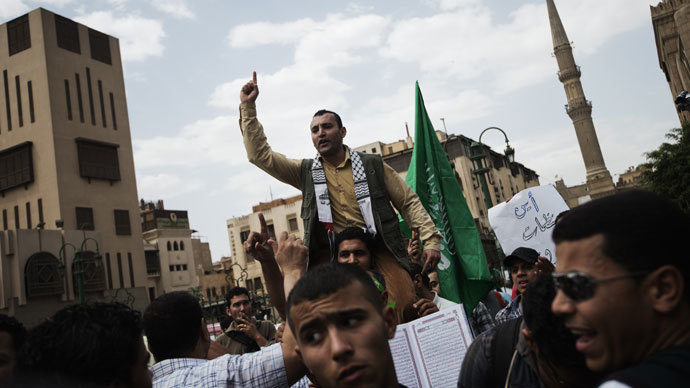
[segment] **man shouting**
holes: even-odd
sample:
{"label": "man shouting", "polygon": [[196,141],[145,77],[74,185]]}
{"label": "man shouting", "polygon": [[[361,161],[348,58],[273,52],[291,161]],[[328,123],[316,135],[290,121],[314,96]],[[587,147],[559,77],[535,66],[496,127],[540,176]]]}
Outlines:
{"label": "man shouting", "polygon": [[334,259],[333,245],[335,233],[352,226],[363,228],[376,237],[375,261],[376,271],[384,275],[392,298],[400,303],[400,310],[407,304],[414,302],[414,290],[406,272],[408,266],[407,251],[399,227],[395,207],[411,228],[419,230],[424,247],[423,259],[425,272],[433,271],[439,260],[440,236],[416,194],[379,155],[355,152],[342,143],[347,131],[337,113],[320,109],[313,117],[309,126],[312,140],[318,154],[312,159],[290,159],[279,153],[273,152],[267,141],[262,127],[257,118],[255,102],[259,93],[255,71],[253,78],[242,87],[240,94],[240,124],[249,161],[277,179],[302,191],[302,206],[301,213],[305,231],[303,241],[309,249],[309,267],[326,263]]}

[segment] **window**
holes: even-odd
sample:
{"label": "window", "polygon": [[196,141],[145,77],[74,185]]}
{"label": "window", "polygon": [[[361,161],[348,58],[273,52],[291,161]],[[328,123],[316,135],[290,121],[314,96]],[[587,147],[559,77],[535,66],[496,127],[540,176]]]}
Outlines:
{"label": "window", "polygon": [[263,288],[262,281],[260,277],[258,277],[254,279],[254,284],[255,290],[263,290]]}
{"label": "window", "polygon": [[169,270],[170,272],[174,272],[175,270],[175,266],[173,265],[169,265]]}
{"label": "window", "polygon": [[173,244],[173,249],[174,251],[178,251],[179,249],[177,241],[174,241]]}
{"label": "window", "polygon": [[116,130],[117,130],[117,123],[116,119],[114,102],[113,93],[109,93],[109,97],[111,113],[113,125],[113,129]]}
{"label": "window", "polygon": [[93,209],[85,207],[75,207],[76,215],[76,228],[79,230],[95,230],[94,220],[93,215]]}
{"label": "window", "polygon": [[60,264],[57,258],[49,252],[39,252],[32,255],[27,261],[25,269],[25,274],[26,292],[28,297],[32,297],[56,295],[61,295],[64,291],[64,284],[63,279],[58,269]]}
{"label": "window", "polygon": [[211,296],[211,292],[209,288],[207,288],[206,291],[207,298],[210,302]]}
{"label": "window", "polygon": [[213,287],[212,290],[212,294],[214,298],[217,297],[217,291],[216,287]]}
{"label": "window", "polygon": [[81,86],[79,75],[78,73],[75,73],[75,86],[77,91],[78,111],[79,109],[80,121],[82,123],[84,123],[84,115],[83,104]]}
{"label": "window", "polygon": [[95,112],[93,98],[93,94],[90,70],[87,66],[86,70],[87,84],[87,88],[89,103],[90,110],[91,120],[92,125],[96,125]]}
{"label": "window", "polygon": [[72,264],[72,270],[75,275],[73,278],[73,285],[75,292],[78,288],[78,273],[82,273],[83,279],[82,277],[83,283],[82,282],[83,291],[88,292],[101,291],[105,290],[105,274],[102,266],[97,264],[98,259],[95,253],[91,251],[86,251],[81,254],[79,261],[75,260]]}
{"label": "window", "polygon": [[109,42],[109,37],[101,32],[92,29],[88,29],[91,54],[92,59],[108,64],[112,64],[111,59],[110,47]]}
{"label": "window", "polygon": [[170,251],[172,250],[172,245],[170,241],[168,241],[167,244],[167,250]]}
{"label": "window", "polygon": [[8,230],[8,225],[7,210],[5,209],[4,208],[2,212],[3,220],[3,230]]}
{"label": "window", "polygon": [[134,288],[135,286],[134,276],[133,261],[131,252],[128,252],[127,254],[129,270],[130,280],[130,284],[131,288]]}
{"label": "window", "polygon": [[66,106],[67,112],[67,117],[70,122],[73,118],[72,114],[71,97],[70,92],[69,81],[66,79],[64,79],[65,97]]}
{"label": "window", "polygon": [[12,131],[12,124],[11,115],[9,87],[7,70],[3,70],[4,89],[5,95],[6,115],[7,121],[8,131]]}
{"label": "window", "polygon": [[19,186],[33,182],[34,178],[33,174],[32,151],[32,142],[26,142],[0,152],[0,192]]}
{"label": "window", "polygon": [[32,228],[31,211],[30,202],[26,202],[25,207],[26,205],[26,215],[27,225],[27,229],[31,229]]}
{"label": "window", "polygon": [[120,288],[124,288],[124,281],[123,277],[122,264],[121,255],[119,252],[115,255],[117,255],[117,262],[119,278],[119,282]]}
{"label": "window", "polygon": [[296,217],[291,217],[293,218],[288,219],[288,223],[290,231],[297,231],[298,229],[298,225]]}
{"label": "window", "polygon": [[246,282],[246,287],[249,291],[253,291],[253,283],[251,279],[247,279]]}
{"label": "window", "polygon": [[82,138],[77,138],[78,154],[80,172],[80,176],[89,179],[103,179],[113,181],[120,181],[119,161],[117,151],[118,145],[90,140]]}
{"label": "window", "polygon": [[28,14],[26,14],[15,19],[7,23],[7,30],[9,54],[10,56],[30,48],[31,46],[30,32]]}
{"label": "window", "polygon": [[33,96],[32,81],[28,81],[27,84],[29,102],[30,118],[31,123],[35,123],[35,113]]}
{"label": "window", "polygon": [[242,244],[247,240],[250,233],[250,231],[248,230],[244,231],[241,231],[240,234],[240,240]]}
{"label": "window", "polygon": [[118,210],[114,210],[115,227],[117,235],[131,235],[131,230],[130,223],[129,214],[128,210]]}
{"label": "window", "polygon": [[23,111],[22,107],[21,88],[21,84],[19,75],[18,75],[16,76],[15,77],[15,85],[17,101],[17,107],[18,119],[19,127],[23,127]]}
{"label": "window", "polygon": [[184,249],[184,242],[182,241],[181,240],[179,244],[179,248],[182,252]]}
{"label": "window", "polygon": [[19,209],[19,207],[18,206],[14,206],[14,216],[15,228],[16,230],[20,229]]}
{"label": "window", "polygon": [[59,15],[55,15],[55,23],[58,47],[62,48],[75,53],[80,54],[80,44],[77,23]]}
{"label": "window", "polygon": [[40,197],[37,201],[38,211],[39,220],[39,224],[43,224],[44,222],[44,216],[43,211],[42,200]]}
{"label": "window", "polygon": [[113,283],[112,279],[111,266],[110,255],[111,254],[107,253],[105,254],[106,260],[106,265],[105,265],[107,273],[108,287],[109,289],[113,289]]}
{"label": "window", "polygon": [[183,264],[182,267],[182,271],[186,271],[188,270],[188,266],[187,264]]}
{"label": "window", "polygon": [[268,224],[267,227],[268,234],[273,240],[277,240],[275,230],[275,228],[273,224]]}
{"label": "window", "polygon": [[182,271],[182,269],[181,265],[175,265],[175,270],[178,271]]}
{"label": "window", "polygon": [[98,79],[97,85],[98,83],[98,89],[100,105],[102,122],[103,127],[105,128],[107,127],[106,120],[106,115],[104,101],[103,94],[102,81]]}

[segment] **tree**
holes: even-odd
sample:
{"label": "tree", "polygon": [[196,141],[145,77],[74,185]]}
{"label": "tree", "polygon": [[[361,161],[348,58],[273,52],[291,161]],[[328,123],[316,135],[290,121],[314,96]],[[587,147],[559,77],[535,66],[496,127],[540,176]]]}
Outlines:
{"label": "tree", "polygon": [[648,163],[644,164],[648,169],[643,175],[643,179],[649,190],[675,201],[685,213],[690,214],[690,122],[685,121],[681,128],[675,128],[666,134],[667,138],[674,141],[673,143],[664,142],[655,150],[645,153]]}

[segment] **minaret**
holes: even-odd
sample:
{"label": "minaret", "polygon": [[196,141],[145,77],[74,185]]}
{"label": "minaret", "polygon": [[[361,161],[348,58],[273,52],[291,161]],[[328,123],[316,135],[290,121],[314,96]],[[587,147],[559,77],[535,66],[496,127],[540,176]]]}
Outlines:
{"label": "minaret", "polygon": [[555,55],[559,69],[558,76],[564,87],[568,103],[565,107],[568,114],[573,122],[586,170],[587,182],[590,195],[593,199],[615,193],[615,189],[611,176],[606,167],[597,137],[591,115],[592,107],[591,102],[586,99],[580,80],[581,72],[574,60],[571,46],[559,16],[553,0],[546,0]]}

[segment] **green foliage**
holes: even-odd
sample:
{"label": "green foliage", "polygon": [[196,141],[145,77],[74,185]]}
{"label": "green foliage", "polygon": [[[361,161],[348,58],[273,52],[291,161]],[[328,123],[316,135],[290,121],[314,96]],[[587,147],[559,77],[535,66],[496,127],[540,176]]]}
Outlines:
{"label": "green foliage", "polygon": [[648,162],[644,165],[649,169],[643,175],[643,181],[651,191],[675,201],[685,213],[690,214],[690,122],[685,121],[681,128],[675,128],[665,135],[674,143],[663,142],[657,149],[645,154]]}

